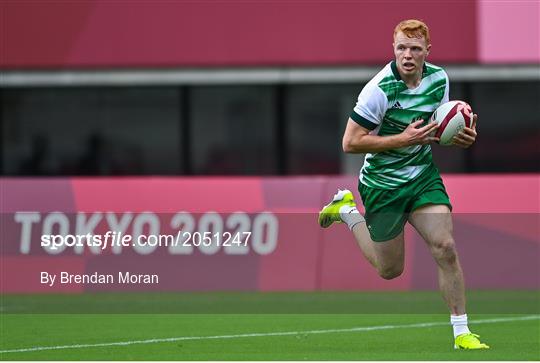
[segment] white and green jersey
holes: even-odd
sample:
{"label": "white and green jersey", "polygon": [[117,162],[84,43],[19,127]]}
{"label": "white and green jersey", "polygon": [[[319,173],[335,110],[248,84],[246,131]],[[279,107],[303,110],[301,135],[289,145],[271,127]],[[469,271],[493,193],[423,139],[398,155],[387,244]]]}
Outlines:
{"label": "white and green jersey", "polygon": [[[419,86],[413,89],[409,89],[399,75],[395,61],[391,61],[362,89],[356,105],[350,117],[360,125],[372,131],[371,133],[381,136],[400,134],[413,121],[419,119],[428,120],[439,105],[449,101],[449,83],[447,73],[441,68],[428,63],[424,63],[422,78]],[[376,153],[370,153],[366,155],[365,161],[360,173],[360,182],[369,187],[383,189],[395,189],[415,178],[432,164],[431,146],[427,145],[415,145]]]}

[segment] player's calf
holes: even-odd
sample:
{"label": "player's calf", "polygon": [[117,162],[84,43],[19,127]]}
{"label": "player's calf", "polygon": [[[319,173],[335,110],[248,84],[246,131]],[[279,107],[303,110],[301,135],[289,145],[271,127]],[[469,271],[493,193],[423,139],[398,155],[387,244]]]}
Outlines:
{"label": "player's calf", "polygon": [[379,270],[378,273],[380,277],[386,280],[390,280],[394,279],[402,275],[403,270],[391,269],[389,270]]}
{"label": "player's calf", "polygon": [[403,264],[399,265],[391,266],[379,268],[377,270],[379,276],[386,280],[389,280],[394,279],[402,275],[402,274],[404,270],[404,265]]}

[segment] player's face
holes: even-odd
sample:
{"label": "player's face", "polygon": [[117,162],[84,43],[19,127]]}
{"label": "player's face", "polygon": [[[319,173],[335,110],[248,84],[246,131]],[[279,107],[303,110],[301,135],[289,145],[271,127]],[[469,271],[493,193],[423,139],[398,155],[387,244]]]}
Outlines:
{"label": "player's face", "polygon": [[398,32],[395,37],[393,45],[394,47],[394,52],[398,69],[403,76],[410,76],[421,75],[421,74],[425,59],[429,52],[431,45],[426,43],[425,37],[419,38],[409,38],[402,32]]}

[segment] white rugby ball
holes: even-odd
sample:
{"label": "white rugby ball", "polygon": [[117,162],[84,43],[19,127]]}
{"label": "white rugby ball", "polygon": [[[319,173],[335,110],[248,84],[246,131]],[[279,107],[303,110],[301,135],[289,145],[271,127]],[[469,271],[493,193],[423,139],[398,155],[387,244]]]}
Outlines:
{"label": "white rugby ball", "polygon": [[436,109],[430,120],[432,122],[437,122],[439,126],[434,135],[434,136],[439,138],[439,144],[444,145],[451,145],[453,137],[466,127],[470,128],[472,126],[473,116],[473,112],[469,104],[463,101],[455,100],[443,104]]}

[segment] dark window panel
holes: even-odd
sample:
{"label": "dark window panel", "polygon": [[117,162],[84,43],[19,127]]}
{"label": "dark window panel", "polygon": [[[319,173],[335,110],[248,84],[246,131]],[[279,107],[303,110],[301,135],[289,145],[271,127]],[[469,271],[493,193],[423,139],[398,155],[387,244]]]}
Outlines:
{"label": "dark window panel", "polygon": [[146,174],[177,174],[181,172],[181,160],[179,152],[180,124],[179,96],[177,88],[47,88],[31,89],[4,90],[2,119],[3,131],[2,154],[5,175],[113,175]]}
{"label": "dark window panel", "polygon": [[194,174],[205,175],[268,175],[277,174],[278,170],[277,159],[277,141],[275,129],[276,118],[275,95],[271,86],[215,86],[213,87],[193,87],[191,95],[191,122],[192,162]]}
{"label": "dark window panel", "polygon": [[289,174],[340,174],[341,166],[343,156],[341,139],[348,116],[353,108],[362,86],[352,85],[301,85],[289,87],[289,100],[287,106],[287,142]]}
{"label": "dark window panel", "polygon": [[472,97],[475,102],[473,110],[479,115],[478,126],[478,140],[475,146],[471,150],[474,172],[540,172],[540,149],[539,145],[540,135],[540,82],[486,82],[472,84]]}

